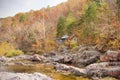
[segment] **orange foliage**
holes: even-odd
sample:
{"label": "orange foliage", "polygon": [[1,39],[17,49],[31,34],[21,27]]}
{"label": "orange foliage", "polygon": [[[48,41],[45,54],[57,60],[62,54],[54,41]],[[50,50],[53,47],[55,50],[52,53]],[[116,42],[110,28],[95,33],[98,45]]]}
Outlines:
{"label": "orange foliage", "polygon": [[[3,18],[5,19],[0,19],[0,20],[2,27],[0,27],[0,40],[3,41],[10,41],[8,42],[16,46],[16,48],[18,48],[22,49],[31,46],[38,49],[43,48],[44,45],[46,48],[46,52],[48,48],[48,52],[49,51],[54,49],[56,45],[54,40],[56,35],[56,28],[58,20],[60,16],[68,16],[66,15],[70,12],[72,12],[75,17],[78,18],[82,14],[86,4],[87,4],[89,0],[68,0],[68,2],[62,3],[56,6],[49,9],[44,8],[40,10],[36,11],[32,11],[25,13],[21,13],[17,14],[13,17]],[[112,20],[111,18],[111,26],[112,26],[118,30],[120,30],[120,25],[119,21],[116,20],[116,16],[114,16]],[[80,37],[81,27],[80,27],[73,30],[75,34],[78,38],[80,43],[82,39]],[[19,19],[22,14],[25,14],[27,18],[26,21],[22,22],[19,21]],[[45,27],[46,31],[46,38],[45,40],[41,40],[43,39],[43,27]],[[30,34],[32,34],[32,41],[29,37]],[[101,10],[103,10],[103,7],[98,8]],[[43,19],[44,17],[44,22],[45,24],[43,26]],[[89,38],[91,42],[94,39]],[[15,39],[12,38],[14,35]],[[95,41],[98,42],[99,42],[99,40]],[[104,23],[108,24],[105,22],[104,22]],[[104,27],[103,25],[102,29]],[[106,17],[105,18],[106,20]],[[50,47],[51,46],[53,47]]]}

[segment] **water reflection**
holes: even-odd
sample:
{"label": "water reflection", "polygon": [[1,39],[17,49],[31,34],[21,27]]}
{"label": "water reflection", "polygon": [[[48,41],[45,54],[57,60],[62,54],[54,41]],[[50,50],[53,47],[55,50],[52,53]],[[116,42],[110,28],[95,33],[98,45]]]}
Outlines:
{"label": "water reflection", "polygon": [[12,72],[19,73],[17,72],[22,73],[30,73],[39,72],[47,75],[51,77],[55,80],[90,80],[87,78],[79,77],[71,74],[69,73],[62,73],[55,71],[53,67],[50,65],[39,64],[35,64],[31,66],[27,66],[15,65],[0,67],[0,69],[1,73],[3,71]]}

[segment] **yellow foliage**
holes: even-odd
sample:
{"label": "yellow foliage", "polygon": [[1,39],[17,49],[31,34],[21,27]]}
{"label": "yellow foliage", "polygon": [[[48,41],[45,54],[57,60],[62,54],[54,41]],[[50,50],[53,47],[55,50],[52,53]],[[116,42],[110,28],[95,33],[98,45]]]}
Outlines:
{"label": "yellow foliage", "polygon": [[0,42],[0,56],[4,56],[3,55],[10,57],[19,55],[23,53],[22,51],[18,50],[17,50],[10,44],[6,42],[2,42],[1,44]]}
{"label": "yellow foliage", "polygon": [[107,36],[105,34],[101,33],[100,36],[101,38],[105,38]]}
{"label": "yellow foliage", "polygon": [[114,49],[118,47],[119,47],[119,42],[116,38],[115,40],[112,41],[111,39],[108,44],[109,45]]}
{"label": "yellow foliage", "polygon": [[55,49],[56,44],[54,40],[48,39],[44,39],[46,40],[36,40],[35,44],[32,44],[32,46],[33,50],[37,53],[41,53],[40,54],[45,52],[49,52]]}
{"label": "yellow foliage", "polygon": [[55,41],[53,40],[48,39],[48,41],[47,39],[45,43],[46,47],[45,45],[45,51],[48,52],[49,52],[55,49],[56,45]]}
{"label": "yellow foliage", "polygon": [[78,45],[77,41],[72,40],[70,43],[70,48],[75,48],[77,45],[78,47]]}

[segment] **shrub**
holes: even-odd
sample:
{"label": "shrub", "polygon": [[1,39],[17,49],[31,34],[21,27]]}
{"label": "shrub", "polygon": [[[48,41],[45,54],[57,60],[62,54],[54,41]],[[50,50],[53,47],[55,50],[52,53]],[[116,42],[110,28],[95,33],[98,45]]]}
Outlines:
{"label": "shrub", "polygon": [[56,45],[54,40],[48,39],[45,41],[45,52],[49,52],[55,49]]}
{"label": "shrub", "polygon": [[29,33],[28,37],[31,41],[35,41],[35,38],[34,33]]}
{"label": "shrub", "polygon": [[73,49],[71,48],[76,48],[78,45],[79,44],[75,41],[73,39],[70,43],[70,48]]}
{"label": "shrub", "polygon": [[27,17],[25,14],[23,14],[19,17],[19,21],[22,22],[26,21]]}
{"label": "shrub", "polygon": [[0,56],[6,55],[4,56],[10,57],[19,55],[23,53],[21,50],[16,50],[10,43],[6,42],[2,42],[1,44],[0,42]]}
{"label": "shrub", "polygon": [[112,49],[113,50],[120,49],[120,35],[119,31],[118,31],[114,28],[110,28],[108,29],[109,28],[106,29],[100,33],[99,38],[97,42],[97,44],[99,44],[105,46],[104,50],[105,48],[108,49]]}

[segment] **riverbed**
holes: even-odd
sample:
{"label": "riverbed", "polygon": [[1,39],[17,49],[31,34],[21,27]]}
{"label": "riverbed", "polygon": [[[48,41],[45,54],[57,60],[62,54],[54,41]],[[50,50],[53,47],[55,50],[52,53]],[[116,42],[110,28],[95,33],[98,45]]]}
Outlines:
{"label": "riverbed", "polygon": [[[52,65],[48,64],[37,63],[33,63],[33,65],[26,66],[20,65],[16,64],[18,65],[12,65],[4,66],[0,66],[0,72],[5,72],[20,73],[32,73],[36,72],[44,74],[50,77],[54,80],[92,80],[90,78],[86,78],[81,76],[77,76],[67,72],[60,72],[56,71]],[[109,78],[105,78],[103,79],[100,80],[115,80],[117,79]]]}

